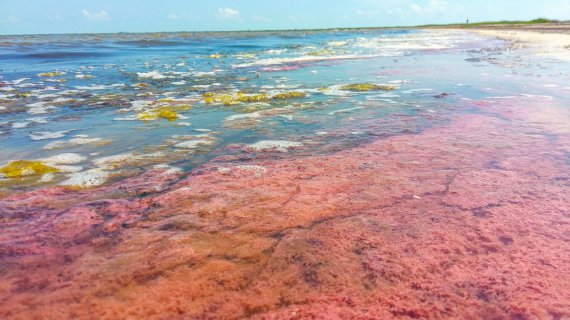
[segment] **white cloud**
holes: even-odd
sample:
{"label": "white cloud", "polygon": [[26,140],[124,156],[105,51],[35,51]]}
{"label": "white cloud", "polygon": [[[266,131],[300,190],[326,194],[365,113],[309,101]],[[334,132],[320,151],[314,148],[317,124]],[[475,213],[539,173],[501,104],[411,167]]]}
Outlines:
{"label": "white cloud", "polygon": [[83,9],[85,10],[82,10],[83,15],[88,19],[94,21],[107,21],[110,19],[106,11],[103,10],[99,12],[92,13],[87,10]]}
{"label": "white cloud", "polygon": [[13,16],[9,16],[7,19],[8,22],[11,23],[16,23],[20,22],[20,19],[17,17]]}
{"label": "white cloud", "polygon": [[412,4],[411,6],[410,4],[410,9],[415,13],[422,13],[424,11],[423,8],[416,4]]}
{"label": "white cloud", "polygon": [[430,0],[428,4],[426,6],[422,7],[415,3],[410,5],[409,7],[413,13],[420,14],[432,14],[441,13],[447,11],[448,7],[448,5],[446,1],[442,0]]}
{"label": "white cloud", "polygon": [[180,19],[180,16],[174,13],[172,13],[168,15],[168,19],[172,20],[176,20]]}
{"label": "white cloud", "polygon": [[240,18],[240,12],[237,10],[230,8],[219,8],[217,13],[217,17],[223,20],[239,20]]}

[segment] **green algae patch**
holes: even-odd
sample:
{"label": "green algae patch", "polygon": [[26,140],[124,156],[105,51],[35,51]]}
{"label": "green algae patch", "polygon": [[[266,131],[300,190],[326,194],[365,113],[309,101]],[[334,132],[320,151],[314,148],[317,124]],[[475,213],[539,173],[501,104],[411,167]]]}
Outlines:
{"label": "green algae patch", "polygon": [[19,160],[18,161],[14,161],[6,165],[0,169],[0,173],[9,178],[18,178],[26,176],[38,175],[42,175],[48,173],[52,173],[60,171],[53,167],[48,166],[43,163],[39,161]]}
{"label": "green algae patch", "polygon": [[349,91],[359,92],[374,91],[389,91],[397,89],[397,87],[392,85],[382,85],[367,83],[363,83],[359,84],[352,84],[344,85],[340,87],[340,90]]}
{"label": "green algae patch", "polygon": [[63,74],[62,72],[54,71],[55,72],[51,72],[39,73],[38,76],[43,77],[53,77],[62,76]]}
{"label": "green algae patch", "polygon": [[290,92],[280,93],[273,96],[272,98],[275,99],[288,99],[299,98],[303,98],[307,96],[306,93],[302,92],[292,91]]}

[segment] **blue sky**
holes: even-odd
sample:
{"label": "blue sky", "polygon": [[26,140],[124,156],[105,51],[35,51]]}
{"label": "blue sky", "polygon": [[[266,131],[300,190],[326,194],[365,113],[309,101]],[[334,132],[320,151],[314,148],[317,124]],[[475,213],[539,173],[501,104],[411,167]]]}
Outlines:
{"label": "blue sky", "polygon": [[70,33],[101,32],[197,31],[214,30],[242,30],[349,27],[390,26],[461,22],[468,18],[472,21],[527,19],[542,17],[565,20],[570,19],[570,0],[299,0],[162,0],[0,0],[0,34]]}

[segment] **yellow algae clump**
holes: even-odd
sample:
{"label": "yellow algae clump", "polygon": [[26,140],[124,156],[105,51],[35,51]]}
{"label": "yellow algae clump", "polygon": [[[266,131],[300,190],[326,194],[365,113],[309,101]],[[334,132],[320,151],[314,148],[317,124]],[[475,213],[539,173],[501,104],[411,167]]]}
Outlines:
{"label": "yellow algae clump", "polygon": [[169,121],[174,121],[179,118],[178,113],[180,111],[185,111],[190,109],[190,105],[175,105],[173,106],[167,106],[159,107],[155,109],[148,111],[142,112],[137,115],[137,119],[143,121],[150,121],[155,120],[159,118],[163,118]]}
{"label": "yellow algae clump", "polygon": [[255,94],[247,95],[240,92],[236,94],[230,93],[220,93],[208,92],[203,94],[205,104],[213,104],[220,103],[226,106],[231,106],[236,105],[240,103],[244,103],[265,102],[271,100],[267,94]]}
{"label": "yellow algae clump", "polygon": [[155,113],[157,117],[166,119],[169,121],[175,121],[178,117],[178,116],[177,112],[168,107],[161,107],[163,108],[156,109]]}
{"label": "yellow algae clump", "polygon": [[246,103],[251,102],[261,102],[268,101],[269,99],[269,97],[265,94],[258,94],[250,95],[238,94],[238,101]]}
{"label": "yellow algae clump", "polygon": [[64,74],[61,72],[55,71],[53,72],[39,73],[38,76],[43,77],[54,77],[61,76]]}
{"label": "yellow algae clump", "polygon": [[359,84],[350,84],[340,87],[340,90],[362,92],[367,91],[394,90],[398,87],[391,85],[380,85],[368,83],[363,83]]}
{"label": "yellow algae clump", "polygon": [[138,114],[137,115],[137,119],[143,121],[150,121],[155,120],[159,117],[155,114],[150,112],[143,112]]}
{"label": "yellow algae clump", "polygon": [[331,54],[334,52],[327,50],[320,50],[322,51],[318,51],[308,52],[307,55],[312,56],[322,56]]}
{"label": "yellow algae clump", "polygon": [[225,93],[220,93],[208,92],[203,94],[205,104],[211,104],[220,103],[226,106],[230,106],[238,104],[240,102],[237,97],[231,94]]}
{"label": "yellow algae clump", "polygon": [[5,177],[10,178],[17,178],[25,176],[42,175],[48,173],[52,173],[60,171],[53,167],[48,166],[39,161],[19,160],[18,161],[14,161],[6,165],[0,169],[0,173],[4,174]]}
{"label": "yellow algae clump", "polygon": [[285,99],[298,98],[302,98],[306,97],[306,93],[302,92],[291,91],[291,92],[280,93],[273,96],[273,99]]}

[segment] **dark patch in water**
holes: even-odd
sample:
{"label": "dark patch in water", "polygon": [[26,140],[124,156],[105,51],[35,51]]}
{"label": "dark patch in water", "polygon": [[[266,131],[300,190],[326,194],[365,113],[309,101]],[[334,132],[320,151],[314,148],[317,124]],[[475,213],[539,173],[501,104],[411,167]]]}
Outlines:
{"label": "dark patch in water", "polygon": [[58,60],[63,60],[77,58],[77,59],[92,58],[102,57],[111,55],[109,53],[101,52],[77,52],[61,51],[56,52],[33,53],[29,54],[8,54],[0,55],[0,60],[26,59],[35,59]]}
{"label": "dark patch in water", "polygon": [[476,208],[478,209],[473,209],[472,212],[475,217],[481,218],[485,218],[491,214],[489,211],[481,208]]}
{"label": "dark patch in water", "polygon": [[224,47],[235,49],[258,49],[265,48],[267,47],[262,45],[244,44],[227,44],[229,45],[224,45]]}
{"label": "dark patch in water", "polygon": [[513,243],[514,241],[512,237],[506,236],[501,236],[500,238],[499,236],[499,240],[505,245],[508,245]]}
{"label": "dark patch in water", "polygon": [[141,47],[165,46],[177,46],[181,45],[188,44],[187,42],[179,41],[174,41],[168,40],[170,41],[160,40],[134,40],[130,41],[118,41],[117,44],[122,45],[134,46]]}

